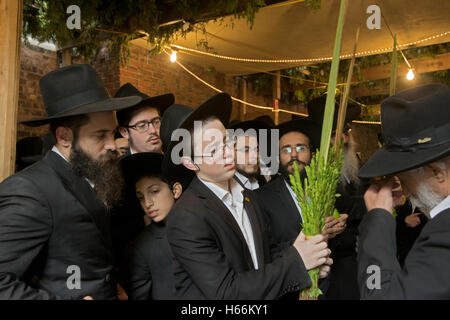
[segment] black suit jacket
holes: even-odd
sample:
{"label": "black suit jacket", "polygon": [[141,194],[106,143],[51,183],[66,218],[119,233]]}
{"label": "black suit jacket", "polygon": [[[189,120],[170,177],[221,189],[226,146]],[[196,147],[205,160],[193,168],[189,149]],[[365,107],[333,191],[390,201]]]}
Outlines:
{"label": "black suit jacket", "polygon": [[124,286],[129,298],[133,300],[166,300],[175,299],[175,292],[173,276],[173,262],[166,234],[165,224],[152,222],[144,230],[128,249],[126,263],[127,276]]}
{"label": "black suit jacket", "polygon": [[281,257],[272,261],[269,250],[268,227],[267,223],[261,214],[256,199],[251,191],[244,190],[244,206],[249,217],[253,232],[259,268],[255,270],[247,244],[237,223],[231,213],[218,197],[197,178],[195,177],[188,188],[179,199],[168,216],[167,227],[167,234],[170,246],[174,256],[175,270],[175,284],[178,297],[182,299],[275,299],[288,292],[299,290],[312,285],[302,260],[295,248],[291,246],[282,253]]}
{"label": "black suit jacket", "polygon": [[[116,284],[114,278],[111,250],[111,239],[109,218],[104,206],[98,199],[95,193],[85,179],[74,175],[68,163],[53,151],[49,151],[43,160],[8,178],[0,184],[0,299],[63,299],[80,298],[89,295],[97,299],[116,299]],[[69,288],[68,283],[75,283],[76,272],[72,271],[78,267],[80,271],[80,288]]]}
{"label": "black suit jacket", "polygon": [[271,235],[273,237],[275,244],[272,249],[273,253],[292,243],[298,235],[302,228],[301,224],[302,222],[301,216],[295,203],[286,185],[283,177],[280,175],[256,191],[261,208],[267,218],[270,225]]}
{"label": "black suit jacket", "polygon": [[[391,213],[383,209],[373,209],[365,215],[359,228],[360,234],[360,240],[358,256],[358,280],[362,299],[450,299],[450,209],[446,209],[430,220],[424,227],[405,260],[404,267],[401,268],[396,256],[396,244],[395,221]],[[367,272],[368,266],[379,266],[381,275],[380,288],[369,289],[367,282],[375,286],[374,271]]]}

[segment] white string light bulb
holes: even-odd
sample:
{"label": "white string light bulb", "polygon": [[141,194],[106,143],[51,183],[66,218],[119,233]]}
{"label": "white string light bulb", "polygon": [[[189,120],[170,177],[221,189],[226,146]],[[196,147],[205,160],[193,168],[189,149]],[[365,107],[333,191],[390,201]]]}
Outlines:
{"label": "white string light bulb", "polygon": [[175,62],[177,59],[177,53],[176,51],[172,51],[171,55],[170,56],[170,60],[171,62]]}
{"label": "white string light bulb", "polygon": [[415,76],[413,70],[414,69],[409,69],[408,74],[407,72],[406,79],[409,80],[413,80]]}

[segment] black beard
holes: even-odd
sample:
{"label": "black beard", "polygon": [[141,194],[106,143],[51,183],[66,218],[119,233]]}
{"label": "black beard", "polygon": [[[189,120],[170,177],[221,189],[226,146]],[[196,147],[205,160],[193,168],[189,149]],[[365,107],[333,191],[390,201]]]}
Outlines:
{"label": "black beard", "polygon": [[280,173],[286,181],[290,184],[290,180],[289,176],[290,174],[287,168],[288,168],[288,166],[293,164],[293,162],[297,162],[297,164],[301,164],[304,166],[302,170],[300,172],[300,177],[302,184],[303,187],[304,185],[304,181],[307,176],[305,168],[306,165],[308,165],[307,163],[297,160],[291,160],[290,162],[285,165],[287,166],[285,166],[280,163],[279,171]]}
{"label": "black beard", "polygon": [[75,142],[70,155],[70,164],[72,169],[77,176],[87,178],[90,182],[94,184],[94,189],[100,201],[105,204],[106,208],[110,209],[119,205],[122,201],[124,181],[122,173],[120,169],[118,158],[118,152],[108,151],[106,155],[101,156],[99,160],[94,160],[77,145]]}

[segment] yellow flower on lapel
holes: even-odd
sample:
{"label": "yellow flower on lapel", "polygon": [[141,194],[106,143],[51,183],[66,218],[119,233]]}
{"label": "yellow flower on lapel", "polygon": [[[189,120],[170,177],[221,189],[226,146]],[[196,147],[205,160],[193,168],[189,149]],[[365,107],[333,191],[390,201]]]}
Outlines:
{"label": "yellow flower on lapel", "polygon": [[250,204],[250,199],[247,197],[245,197],[245,201],[249,202]]}

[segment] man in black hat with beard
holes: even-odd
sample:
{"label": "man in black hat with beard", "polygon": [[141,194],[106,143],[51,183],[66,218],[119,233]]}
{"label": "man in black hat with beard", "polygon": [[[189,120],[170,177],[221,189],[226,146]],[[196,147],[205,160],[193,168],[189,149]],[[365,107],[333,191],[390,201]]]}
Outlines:
{"label": "man in black hat with beard", "polygon": [[[381,120],[385,145],[375,153],[361,169],[358,175],[363,178],[378,178],[371,185],[364,197],[368,211],[360,225],[360,240],[358,258],[358,278],[362,299],[450,299],[450,188],[450,87],[440,84],[429,84],[403,91],[384,100],[381,105]],[[393,208],[402,201],[402,193],[411,200],[412,204],[420,208],[430,219],[421,232],[409,253],[402,269],[396,257],[395,222],[392,214]],[[399,177],[401,188],[394,183],[393,175]]]}
{"label": "man in black hat with beard", "polygon": [[174,103],[174,98],[173,94],[167,94],[151,97],[141,92],[130,83],[127,83],[119,89],[115,95],[115,98],[131,96],[138,96],[143,99],[139,104],[131,108],[124,109],[117,112],[117,118],[119,125],[119,130],[122,136],[129,140],[130,148],[129,147],[130,154],[141,152],[154,152],[161,153],[162,142],[160,138],[160,130],[161,118],[165,110]]}
{"label": "man in black hat with beard", "polygon": [[108,210],[121,198],[122,178],[118,164],[114,136],[116,125],[114,111],[140,103],[141,97],[111,98],[91,65],[71,65],[48,73],[39,81],[47,117],[21,122],[27,125],[34,126],[49,124],[56,143],[44,158],[19,173],[8,178],[0,184],[0,299],[115,299],[117,295],[111,248],[111,236]]}

